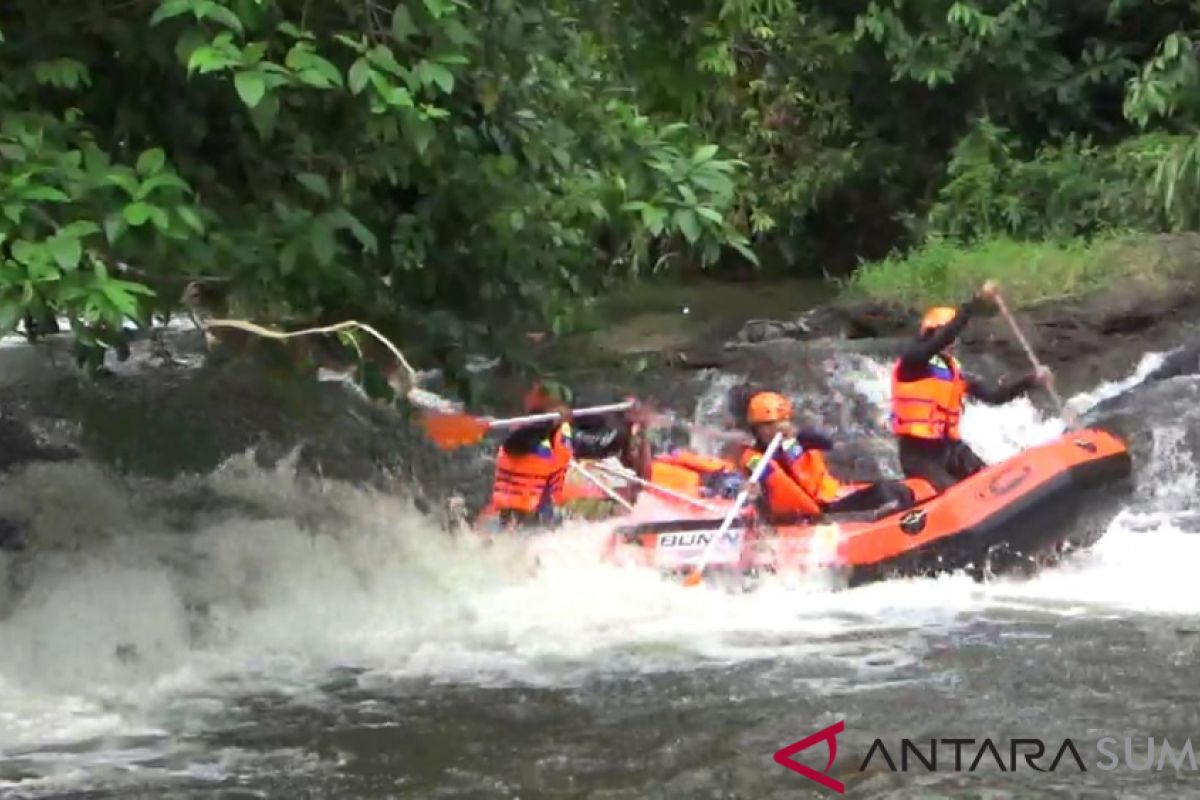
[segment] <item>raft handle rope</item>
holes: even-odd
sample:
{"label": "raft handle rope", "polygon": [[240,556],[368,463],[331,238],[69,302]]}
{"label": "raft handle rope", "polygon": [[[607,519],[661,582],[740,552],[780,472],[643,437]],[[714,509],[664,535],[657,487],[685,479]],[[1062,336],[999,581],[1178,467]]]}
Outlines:
{"label": "raft handle rope", "polygon": [[603,463],[597,463],[592,466],[600,471],[619,478],[636,483],[646,489],[712,513],[721,513],[719,508],[700,499],[677,492],[669,488],[644,479],[627,469],[614,467]]}
{"label": "raft handle rope", "polygon": [[605,482],[587,469],[578,462],[573,459],[570,463],[570,467],[575,470],[583,477],[595,485],[612,500],[620,505],[628,511],[633,512],[633,505],[627,500],[619,495]]}

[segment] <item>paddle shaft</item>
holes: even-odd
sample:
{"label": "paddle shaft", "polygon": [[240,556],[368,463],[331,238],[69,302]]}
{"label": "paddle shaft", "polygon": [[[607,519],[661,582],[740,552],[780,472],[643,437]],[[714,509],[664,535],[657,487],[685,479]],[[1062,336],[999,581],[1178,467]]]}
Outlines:
{"label": "paddle shaft", "polygon": [[[561,415],[557,411],[539,414],[495,420],[486,420],[489,429],[504,429],[560,419]],[[622,403],[597,406],[574,410],[570,412],[573,417],[591,416],[628,410],[633,407],[633,401],[627,401]]]}
{"label": "paddle shaft", "polygon": [[[1035,370],[1045,370],[1044,365],[1040,362],[1020,327],[1011,313],[1001,295],[997,292],[994,297],[995,304],[1006,320],[1025,352]],[[1052,385],[1046,385],[1045,387],[1063,415],[1067,417],[1067,410],[1064,402]]]}
{"label": "paddle shaft", "polygon": [[718,532],[711,538],[702,554],[700,562],[693,572],[689,580],[698,580],[706,567],[715,546],[730,528],[748,499],[752,488],[756,485],[772,462],[775,453],[782,442],[784,436],[783,432],[778,432],[766,449],[761,459],[752,472],[746,487],[738,495],[734,505],[727,514]]}

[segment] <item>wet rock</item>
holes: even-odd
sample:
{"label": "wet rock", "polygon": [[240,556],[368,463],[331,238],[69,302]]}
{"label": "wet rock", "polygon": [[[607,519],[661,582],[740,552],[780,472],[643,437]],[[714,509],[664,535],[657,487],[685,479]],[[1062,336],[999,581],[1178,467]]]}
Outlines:
{"label": "wet rock", "polygon": [[1200,373],[1200,338],[1182,346],[1171,352],[1160,366],[1147,375],[1146,382],[1154,382],[1182,376]]}
{"label": "wet rock", "polygon": [[795,339],[799,340],[842,335],[849,320],[843,310],[833,306],[822,306],[810,310],[792,321],[752,320],[746,322],[729,343],[734,345],[751,344],[782,339]]}

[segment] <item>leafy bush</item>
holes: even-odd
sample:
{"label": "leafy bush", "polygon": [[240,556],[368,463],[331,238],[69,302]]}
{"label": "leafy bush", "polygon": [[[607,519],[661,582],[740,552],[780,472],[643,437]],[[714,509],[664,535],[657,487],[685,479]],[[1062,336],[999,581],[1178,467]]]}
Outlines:
{"label": "leafy bush", "polygon": [[484,9],[463,0],[414,0],[392,4],[274,0],[167,0],[49,12],[31,0],[19,0],[0,14],[0,188],[4,189],[0,235],[6,251],[0,278],[0,334],[28,312],[65,315],[88,346],[105,346],[126,318],[144,324],[155,304],[169,309],[194,278],[232,288],[233,300],[249,312],[319,318],[364,316],[418,329],[428,338],[448,340],[534,325],[569,326],[570,298],[616,278],[666,263],[670,251],[712,264],[726,246],[754,259],[732,216],[738,166],[692,127],[644,115],[566,3],[495,2]]}

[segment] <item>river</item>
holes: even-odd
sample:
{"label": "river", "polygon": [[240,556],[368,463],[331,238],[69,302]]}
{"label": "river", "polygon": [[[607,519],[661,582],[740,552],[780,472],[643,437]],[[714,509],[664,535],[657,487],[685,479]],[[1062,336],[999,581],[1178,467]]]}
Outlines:
{"label": "river", "polygon": [[[1185,438],[1198,413],[1194,388],[1175,407],[1159,409],[1135,494],[1094,549],[1033,577],[976,583],[964,576],[896,581],[836,592],[822,582],[766,581],[755,591],[732,595],[706,586],[690,589],[598,562],[603,529],[581,524],[563,531],[536,573],[515,542],[485,549],[468,537],[453,539],[396,497],[235,459],[212,473],[162,482],[119,480],[84,461],[38,465],[7,475],[2,490],[52,548],[2,560],[10,607],[0,624],[0,794],[7,798],[791,798],[833,795],[772,760],[777,749],[842,721],[833,776],[856,798],[1200,796],[1200,772],[1097,768],[1097,741],[1132,737],[1133,757],[1143,761],[1149,736],[1178,748],[1200,732],[1193,667],[1200,657],[1200,600],[1194,572],[1200,553],[1196,460]],[[965,436],[990,460],[1055,436],[1062,426],[1022,399],[999,409],[971,408],[964,421]],[[1005,759],[955,771],[944,748],[939,771],[858,768],[877,737],[898,757],[901,739],[993,739]],[[1008,768],[1008,741],[1039,738],[1052,753],[1072,739],[1088,769],[1064,761],[1053,771]],[[887,372],[877,363],[855,378],[865,396],[883,397]],[[1073,399],[1082,408],[1134,385],[1133,377]],[[716,376],[702,408],[714,408],[725,384]],[[823,745],[802,760],[824,768]]]}

